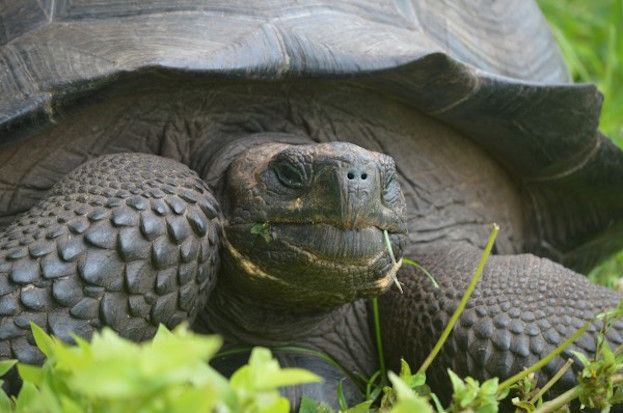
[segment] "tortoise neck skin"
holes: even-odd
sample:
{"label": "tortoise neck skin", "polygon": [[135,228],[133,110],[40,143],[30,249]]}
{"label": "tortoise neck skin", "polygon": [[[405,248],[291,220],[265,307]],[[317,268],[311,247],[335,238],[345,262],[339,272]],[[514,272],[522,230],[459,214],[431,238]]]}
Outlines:
{"label": "tortoise neck skin", "polygon": [[241,344],[273,346],[304,342],[311,332],[316,332],[315,336],[323,336],[323,331],[331,329],[333,319],[347,316],[347,305],[338,306],[337,308],[325,309],[303,315],[291,312],[283,308],[270,308],[255,297],[247,295],[243,292],[219,283],[211,295],[204,311],[199,313],[192,330],[207,333],[219,333],[229,344]]}
{"label": "tortoise neck skin", "polygon": [[[295,324],[300,331],[307,331],[309,327],[300,317],[307,318],[310,324],[316,324],[334,309],[358,299],[376,296],[388,289],[399,267],[406,236],[405,200],[396,179],[395,165],[391,157],[347,143],[330,143],[298,145],[279,143],[266,143],[248,148],[240,152],[224,174],[221,204],[226,212],[222,236],[222,269],[215,297],[224,304],[212,306],[223,314],[215,317],[247,331],[256,329],[258,333],[270,335],[267,330]],[[392,260],[384,238],[385,230],[389,237],[396,262]]]}

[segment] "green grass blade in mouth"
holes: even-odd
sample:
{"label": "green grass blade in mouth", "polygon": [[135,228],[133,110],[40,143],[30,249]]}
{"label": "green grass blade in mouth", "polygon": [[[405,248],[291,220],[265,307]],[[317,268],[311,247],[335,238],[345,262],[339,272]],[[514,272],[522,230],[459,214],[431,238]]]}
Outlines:
{"label": "green grass blade in mouth", "polygon": [[[394,255],[389,236],[387,229],[383,230],[385,245],[390,255],[392,262],[392,263],[395,268],[398,264],[399,265],[396,260]],[[392,277],[393,281],[400,291],[401,295],[403,292],[403,290],[401,285],[397,278],[397,271],[392,271]]]}
{"label": "green grass blade in mouth", "polygon": [[422,271],[429,279],[435,288],[439,288],[439,286],[432,274],[429,271],[416,261],[412,260],[408,258],[403,258],[403,263],[407,265],[412,266]]}

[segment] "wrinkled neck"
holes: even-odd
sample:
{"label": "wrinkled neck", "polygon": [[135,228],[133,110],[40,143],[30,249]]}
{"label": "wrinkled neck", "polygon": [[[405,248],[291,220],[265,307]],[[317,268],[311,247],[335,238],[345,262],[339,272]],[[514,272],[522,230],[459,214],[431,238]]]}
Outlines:
{"label": "wrinkled neck", "polygon": [[214,290],[204,311],[199,314],[195,323],[195,329],[202,332],[217,333],[223,336],[227,342],[234,343],[273,346],[284,345],[297,342],[313,333],[322,334],[323,328],[327,328],[329,319],[335,318],[336,314],[344,311],[345,306],[327,310],[323,310],[302,314],[280,308],[273,308],[257,301],[221,283]]}

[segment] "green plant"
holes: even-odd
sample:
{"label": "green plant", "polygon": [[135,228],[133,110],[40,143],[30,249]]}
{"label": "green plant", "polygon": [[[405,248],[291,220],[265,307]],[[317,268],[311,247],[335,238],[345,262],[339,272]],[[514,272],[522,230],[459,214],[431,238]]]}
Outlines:
{"label": "green plant", "polygon": [[[266,348],[254,348],[247,364],[238,369],[229,380],[210,367],[207,360],[216,355],[222,340],[215,336],[196,335],[182,325],[172,332],[161,326],[153,340],[139,344],[123,339],[107,328],[95,335],[90,343],[75,336],[75,346],[63,343],[32,324],[33,336],[38,347],[47,357],[42,367],[23,364],[10,360],[0,362],[0,377],[15,365],[24,383],[19,394],[12,399],[0,390],[0,412],[69,412],[149,412],[286,413],[291,409],[288,400],[279,394],[278,387],[320,381],[319,377],[303,369],[282,369]],[[481,382],[469,377],[461,378],[449,369],[449,381],[453,389],[450,403],[446,408],[426,384],[426,371],[447,337],[445,333],[422,365],[414,374],[406,361],[402,360],[399,374],[380,370],[367,380],[359,380],[365,389],[366,400],[354,406],[348,406],[340,384],[337,389],[340,412],[349,413],[379,412],[384,413],[422,412],[427,413],[497,413],[499,403],[513,393],[513,402],[518,412],[539,413],[557,412],[568,408],[576,398],[582,405],[607,411],[612,405],[623,402],[623,346],[611,350],[604,338],[613,320],[623,317],[623,302],[615,309],[597,316],[604,324],[598,338],[596,355],[590,360],[581,353],[575,355],[583,365],[578,385],[551,400],[543,401],[544,395],[571,365],[570,361],[542,387],[538,388],[535,376],[539,369],[558,355],[588,329],[588,322],[549,354],[529,368],[502,382],[495,378]],[[451,330],[484,268],[498,230],[495,226],[462,300],[444,332]],[[305,397],[301,400],[300,413],[334,413],[330,407]],[[380,344],[381,334],[377,307],[375,329]],[[309,352],[314,350],[284,346],[281,350]],[[385,363],[380,352],[379,363]]]}
{"label": "green plant", "polygon": [[[321,380],[315,375],[302,369],[281,369],[266,348],[254,348],[248,364],[238,369],[228,381],[207,364],[207,360],[214,356],[221,345],[221,339],[215,336],[204,336],[192,333],[183,325],[171,332],[161,325],[152,341],[139,344],[123,339],[107,328],[95,335],[90,343],[77,337],[75,347],[48,335],[32,323],[33,335],[38,346],[47,358],[42,367],[17,363],[18,371],[24,382],[18,396],[12,399],[0,391],[0,406],[3,412],[69,413],[76,412],[210,412],[287,413],[290,407],[287,399],[278,394],[278,387]],[[0,363],[0,373],[5,373],[15,362],[7,361]]]}
{"label": "green plant", "polygon": [[[479,263],[461,300],[439,340],[416,373],[412,374],[408,364],[402,359],[400,375],[387,371],[391,387],[384,378],[385,366],[381,348],[382,343],[378,310],[378,305],[373,301],[373,307],[375,334],[379,350],[379,362],[382,368],[368,382],[368,388],[375,383],[379,373],[382,378],[376,388],[383,387],[383,396],[377,409],[370,409],[379,392],[367,390],[368,399],[366,405],[360,404],[355,408],[364,407],[370,411],[389,412],[416,411],[446,413],[467,413],[471,412],[488,413],[498,412],[498,404],[512,392],[518,395],[511,400],[517,408],[517,412],[533,412],[542,413],[558,411],[568,408],[573,399],[579,399],[583,406],[605,408],[617,403],[623,402],[623,355],[618,358],[619,353],[623,353],[623,345],[614,352],[610,351],[604,338],[611,321],[623,316],[623,301],[616,309],[596,316],[604,321],[604,328],[598,337],[598,350],[593,361],[589,361],[583,354],[575,354],[585,365],[577,386],[550,401],[544,402],[543,397],[571,366],[574,360],[568,360],[552,378],[539,389],[535,374],[579,338],[590,327],[591,321],[586,323],[547,355],[533,365],[500,383],[496,377],[481,383],[469,377],[462,379],[452,371],[448,371],[453,390],[452,400],[448,408],[443,408],[437,397],[426,385],[425,371],[432,362],[448,336],[471,294],[485,266],[499,228],[495,224]],[[332,411],[324,405],[322,410],[306,410],[305,413]],[[339,411],[350,412],[354,411],[343,406]],[[312,402],[308,401],[308,406],[313,406]]]}
{"label": "green plant", "polygon": [[252,234],[261,236],[267,243],[271,241],[272,241],[272,236],[270,230],[270,225],[267,223],[256,223],[251,227],[250,232]]}
{"label": "green plant", "polygon": [[448,370],[453,389],[453,394],[452,401],[449,407],[446,411],[449,413],[472,412],[481,413],[494,413],[498,411],[498,407],[499,401],[503,400],[508,394],[508,389],[502,389],[498,384],[498,378],[494,378],[487,380],[481,384],[469,376],[463,380],[452,371]]}
{"label": "green plant", "polygon": [[477,283],[481,276],[495,241],[499,228],[497,224],[493,224],[493,228],[478,265],[467,287],[465,292],[456,309],[451,316],[438,341],[420,367],[418,372],[425,372],[436,356],[447,339],[457,321],[464,309],[475,288]]}

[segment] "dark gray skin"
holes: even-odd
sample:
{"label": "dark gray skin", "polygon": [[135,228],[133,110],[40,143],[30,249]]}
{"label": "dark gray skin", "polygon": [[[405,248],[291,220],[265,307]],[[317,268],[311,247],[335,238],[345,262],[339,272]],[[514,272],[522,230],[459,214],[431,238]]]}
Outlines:
{"label": "dark gray skin", "polygon": [[[158,322],[172,327],[183,321],[193,321],[196,330],[223,334],[229,345],[301,346],[327,353],[344,368],[344,372],[313,357],[276,351],[283,363],[317,370],[329,381],[322,386],[311,386],[288,393],[295,405],[302,391],[335,405],[335,384],[343,373],[369,375],[378,367],[364,299],[382,294],[381,307],[386,356],[394,367],[401,355],[416,367],[431,348],[461,295],[482,251],[464,241],[408,242],[406,205],[392,158],[346,143],[305,144],[305,136],[267,133],[239,139],[221,148],[220,157],[232,160],[201,171],[212,187],[181,163],[147,154],[116,154],[95,158],[61,179],[42,201],[3,230],[0,236],[1,299],[0,348],[2,357],[14,357],[29,363],[42,362],[27,324],[31,320],[67,341],[71,331],[86,337],[105,325],[130,338],[141,341],[153,335]],[[597,313],[615,305],[621,297],[610,290],[590,285],[582,276],[552,262],[529,255],[503,256],[493,256],[475,294],[430,374],[432,388],[444,395],[446,368],[481,379],[495,375],[505,378],[540,358]],[[442,288],[434,290],[424,276],[404,267],[398,270],[403,254],[422,262],[437,278]],[[594,349],[595,325],[572,347],[590,354]],[[398,264],[394,265],[383,243],[382,230],[388,230]],[[607,334],[613,345],[621,344],[621,324]],[[563,360],[559,357],[544,370],[542,381],[554,373]],[[240,360],[224,360],[220,368],[230,372]],[[397,271],[405,293],[391,289]],[[267,223],[264,234],[251,231],[257,223]],[[347,394],[353,402],[359,397],[351,383]],[[574,383],[569,372],[559,389]]]}
{"label": "dark gray skin", "polygon": [[[230,1],[132,2],[9,0],[0,10],[0,290],[0,355],[40,363],[27,323],[30,319],[66,340],[70,330],[87,337],[104,324],[137,341],[152,336],[159,321],[171,326],[188,319],[196,330],[223,334],[229,345],[303,346],[330,354],[342,369],[309,353],[275,351],[283,364],[312,368],[327,380],[324,385],[290,389],[289,397],[296,402],[302,391],[335,404],[335,385],[343,375],[370,375],[378,368],[365,297],[381,294],[384,347],[388,362],[395,368],[401,355],[416,367],[434,342],[466,286],[494,221],[502,228],[484,276],[461,321],[429,374],[429,381],[440,394],[447,389],[446,367],[480,378],[512,374],[550,350],[583,321],[618,301],[620,295],[588,284],[575,271],[584,272],[623,246],[623,153],[597,131],[601,96],[592,85],[573,85],[543,16],[532,1],[380,0]],[[397,273],[405,291],[401,296],[392,285],[390,261],[378,241],[381,228],[392,232],[395,252],[423,262],[443,287],[434,291],[423,275],[404,267]],[[225,372],[245,362],[243,352],[215,361]],[[575,346],[591,354],[594,349],[595,326]],[[558,357],[539,379],[545,380],[563,360]],[[612,343],[620,343],[620,325],[608,333]],[[348,393],[353,402],[360,396],[352,385]],[[396,181],[390,180],[391,163],[396,164]],[[346,141],[372,152],[338,144]],[[572,384],[570,372],[559,388]],[[522,252],[547,257],[564,266]]]}

